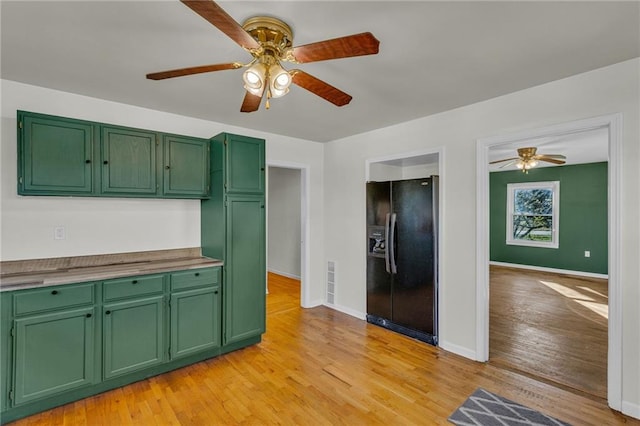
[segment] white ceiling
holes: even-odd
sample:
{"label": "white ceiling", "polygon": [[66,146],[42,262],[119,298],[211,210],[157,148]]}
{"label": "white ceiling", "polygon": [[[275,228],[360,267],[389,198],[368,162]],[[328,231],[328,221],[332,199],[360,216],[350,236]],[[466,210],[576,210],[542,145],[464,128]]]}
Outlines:
{"label": "white ceiling", "polygon": [[308,140],[325,142],[437,113],[640,56],[640,4],[636,2],[528,2],[326,1],[226,1],[218,3],[239,23],[250,17],[262,14],[277,16],[293,26],[294,46],[369,30],[381,41],[378,55],[304,64],[297,67],[353,95],[352,104],[339,108],[296,86],[283,98],[272,100],[270,109],[248,114],[238,112],[244,95],[239,69],[159,81],[145,80],[146,73],[196,65],[245,61],[251,57],[220,31],[178,1],[1,1],[1,78],[6,79]]}

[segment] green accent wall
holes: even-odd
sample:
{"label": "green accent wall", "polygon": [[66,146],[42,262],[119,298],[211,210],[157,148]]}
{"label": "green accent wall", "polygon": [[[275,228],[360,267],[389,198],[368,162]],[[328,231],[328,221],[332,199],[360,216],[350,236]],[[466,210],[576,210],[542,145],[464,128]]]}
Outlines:
{"label": "green accent wall", "polygon": [[[607,205],[608,179],[607,162],[531,169],[528,174],[518,171],[490,172],[490,260],[492,261],[602,274],[608,274],[608,244],[607,240],[608,228]],[[506,245],[506,221],[507,183],[560,181],[559,247],[556,249],[510,245]],[[585,251],[591,251],[589,259],[583,255]]]}

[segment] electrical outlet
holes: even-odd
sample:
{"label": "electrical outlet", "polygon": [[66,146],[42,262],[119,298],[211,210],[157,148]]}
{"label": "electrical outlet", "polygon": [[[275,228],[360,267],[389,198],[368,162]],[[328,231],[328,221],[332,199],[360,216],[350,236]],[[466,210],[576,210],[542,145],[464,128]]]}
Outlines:
{"label": "electrical outlet", "polygon": [[63,226],[59,226],[54,228],[54,240],[64,240],[66,237],[65,227]]}
{"label": "electrical outlet", "polygon": [[585,251],[584,253],[584,257],[589,258],[590,256],[590,251]]}

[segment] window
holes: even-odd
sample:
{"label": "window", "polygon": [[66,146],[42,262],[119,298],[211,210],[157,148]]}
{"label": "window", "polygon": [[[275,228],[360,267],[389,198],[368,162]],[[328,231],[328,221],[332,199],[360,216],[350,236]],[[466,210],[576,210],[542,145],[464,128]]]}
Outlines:
{"label": "window", "polygon": [[559,210],[559,195],[560,185],[559,181],[544,182],[516,183],[507,185],[507,244],[512,245],[558,248]]}

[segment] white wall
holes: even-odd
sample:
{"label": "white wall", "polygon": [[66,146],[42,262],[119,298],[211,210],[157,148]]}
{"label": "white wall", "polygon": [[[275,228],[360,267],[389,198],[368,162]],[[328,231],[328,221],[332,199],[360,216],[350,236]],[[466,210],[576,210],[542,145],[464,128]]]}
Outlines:
{"label": "white wall", "polygon": [[267,258],[269,271],[290,277],[299,279],[301,275],[301,245],[301,171],[297,169],[274,167],[268,167],[268,253]]}
{"label": "white wall", "polygon": [[[54,197],[22,197],[17,195],[17,154],[16,109],[24,110],[207,138],[223,131],[266,139],[266,161],[286,161],[307,165],[310,175],[308,193],[311,210],[309,297],[313,304],[321,304],[324,290],[323,268],[322,173],[322,144],[240,128],[210,121],[196,119],[9,81],[1,80],[2,101],[0,160],[0,220],[1,240],[0,261],[166,249],[200,246],[200,221],[199,200],[157,200]],[[53,240],[53,229],[57,226],[66,226],[67,240]]]}
{"label": "white wall", "polygon": [[[624,236],[620,252],[622,257],[623,317],[623,405],[627,412],[640,416],[640,270],[638,262],[640,255],[640,182],[638,168],[640,163],[639,98],[640,60],[636,59],[608,67],[421,119],[332,142],[325,146],[325,194],[325,222],[333,225],[326,227],[326,259],[335,260],[339,266],[336,290],[336,305],[362,316],[366,309],[365,206],[365,160],[428,148],[442,148],[443,155],[441,173],[444,242],[441,247],[441,282],[440,343],[445,348],[473,357],[476,351],[476,243],[476,139],[591,117],[620,112],[624,116],[623,149],[622,227]],[[392,145],[387,144],[390,139],[396,142]]]}

